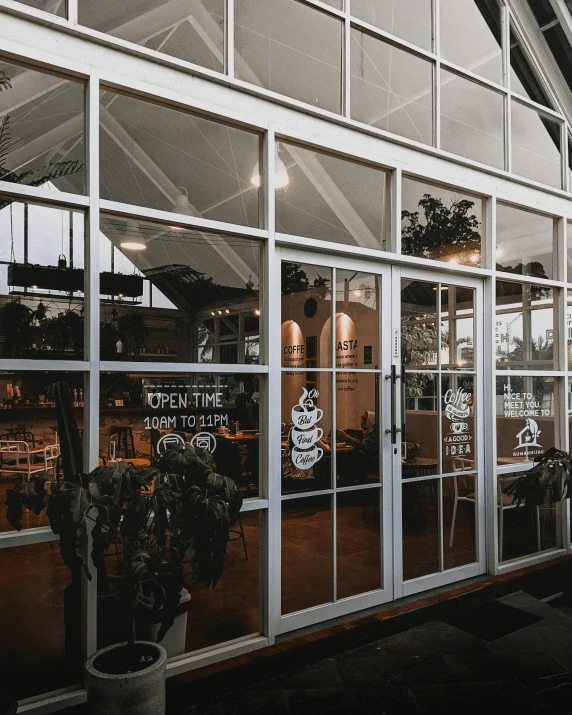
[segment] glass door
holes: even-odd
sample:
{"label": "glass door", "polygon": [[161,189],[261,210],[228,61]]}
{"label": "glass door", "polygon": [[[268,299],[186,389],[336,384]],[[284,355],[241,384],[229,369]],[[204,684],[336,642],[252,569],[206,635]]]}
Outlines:
{"label": "glass door", "polygon": [[391,386],[384,376],[390,372],[391,298],[391,269],[386,266],[281,249],[279,254],[281,262],[281,465],[281,633],[381,603],[392,598],[392,485],[391,416]]}
{"label": "glass door", "polygon": [[484,516],[484,455],[483,434],[482,285],[479,280],[461,279],[420,271],[394,270],[394,294],[400,296],[399,332],[400,336],[400,389],[401,454],[393,460],[396,477],[395,502],[395,598],[485,573]]}

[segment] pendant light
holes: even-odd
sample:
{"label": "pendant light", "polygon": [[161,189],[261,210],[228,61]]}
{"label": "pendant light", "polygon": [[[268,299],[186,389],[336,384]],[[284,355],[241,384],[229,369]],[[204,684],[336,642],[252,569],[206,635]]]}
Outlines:
{"label": "pendant light", "polygon": [[[279,154],[278,144],[276,144],[275,157],[274,186],[277,189],[286,187],[289,183],[289,178],[287,169]],[[259,166],[259,162],[257,161],[252,172],[251,181],[252,185],[258,188],[261,184],[261,180]]]}
{"label": "pendant light", "polygon": [[123,250],[134,251],[143,251],[147,248],[145,239],[141,235],[138,223],[130,218],[127,222],[125,232],[126,237],[119,243],[119,248]]}

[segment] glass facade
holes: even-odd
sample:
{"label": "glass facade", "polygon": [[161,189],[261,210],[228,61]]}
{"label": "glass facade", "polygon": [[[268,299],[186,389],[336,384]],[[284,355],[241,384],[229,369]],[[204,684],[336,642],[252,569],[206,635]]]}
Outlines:
{"label": "glass facade", "polygon": [[[0,586],[0,599],[14,614],[14,624],[3,623],[0,640],[23,635],[14,663],[4,654],[3,666],[19,700],[81,687],[79,641],[92,649],[119,641],[113,568],[91,588],[75,582],[61,560],[45,509],[23,509],[18,535],[9,492],[19,483],[39,490],[43,478],[61,476],[62,450],[55,405],[59,382],[69,385],[81,440],[84,471],[125,462],[140,470],[157,463],[165,445],[188,445],[211,452],[215,472],[235,480],[245,504],[229,535],[224,573],[214,590],[202,587],[190,561],[184,566],[185,600],[177,667],[182,672],[266,645],[277,635],[485,573],[499,573],[569,552],[570,528],[558,503],[518,508],[509,488],[547,448],[570,448],[570,359],[572,355],[572,223],[562,155],[568,126],[518,33],[504,42],[513,13],[503,2],[352,0],[350,8],[341,0],[253,0],[115,4],[78,2],[66,3],[22,3],[61,16],[41,26],[61,43],[59,60],[33,52],[34,36],[0,63],[0,452],[0,560],[14,576]],[[29,564],[33,564],[50,618],[48,639],[38,642]],[[81,57],[58,29],[76,6]],[[20,29],[34,13],[12,11],[0,17]],[[487,516],[493,503],[497,522],[496,542]],[[481,41],[462,43],[469,25]],[[18,681],[16,664],[33,674]]]}

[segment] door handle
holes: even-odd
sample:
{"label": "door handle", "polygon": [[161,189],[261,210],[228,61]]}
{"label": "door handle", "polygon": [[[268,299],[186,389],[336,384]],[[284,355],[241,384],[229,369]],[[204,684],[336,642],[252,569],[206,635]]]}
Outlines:
{"label": "door handle", "polygon": [[[396,365],[391,365],[391,372],[389,375],[385,375],[385,378],[391,380],[391,427],[385,430],[385,434],[391,434],[392,445],[397,444],[397,434],[403,432],[403,426],[398,429],[396,422],[397,418],[396,393],[396,383],[399,378],[403,382],[402,377],[404,373],[404,368],[402,368],[402,374],[397,375]],[[404,396],[403,389],[402,392]]]}

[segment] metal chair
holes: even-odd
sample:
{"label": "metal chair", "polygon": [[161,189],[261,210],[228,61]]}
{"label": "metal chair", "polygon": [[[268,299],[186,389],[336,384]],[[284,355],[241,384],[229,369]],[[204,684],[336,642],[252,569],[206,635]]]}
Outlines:
{"label": "metal chair", "polygon": [[55,476],[60,449],[59,445],[48,445],[39,449],[30,449],[30,445],[26,442],[21,440],[0,440],[0,477],[5,475],[10,476],[23,475],[27,481],[34,475],[44,473]]}

